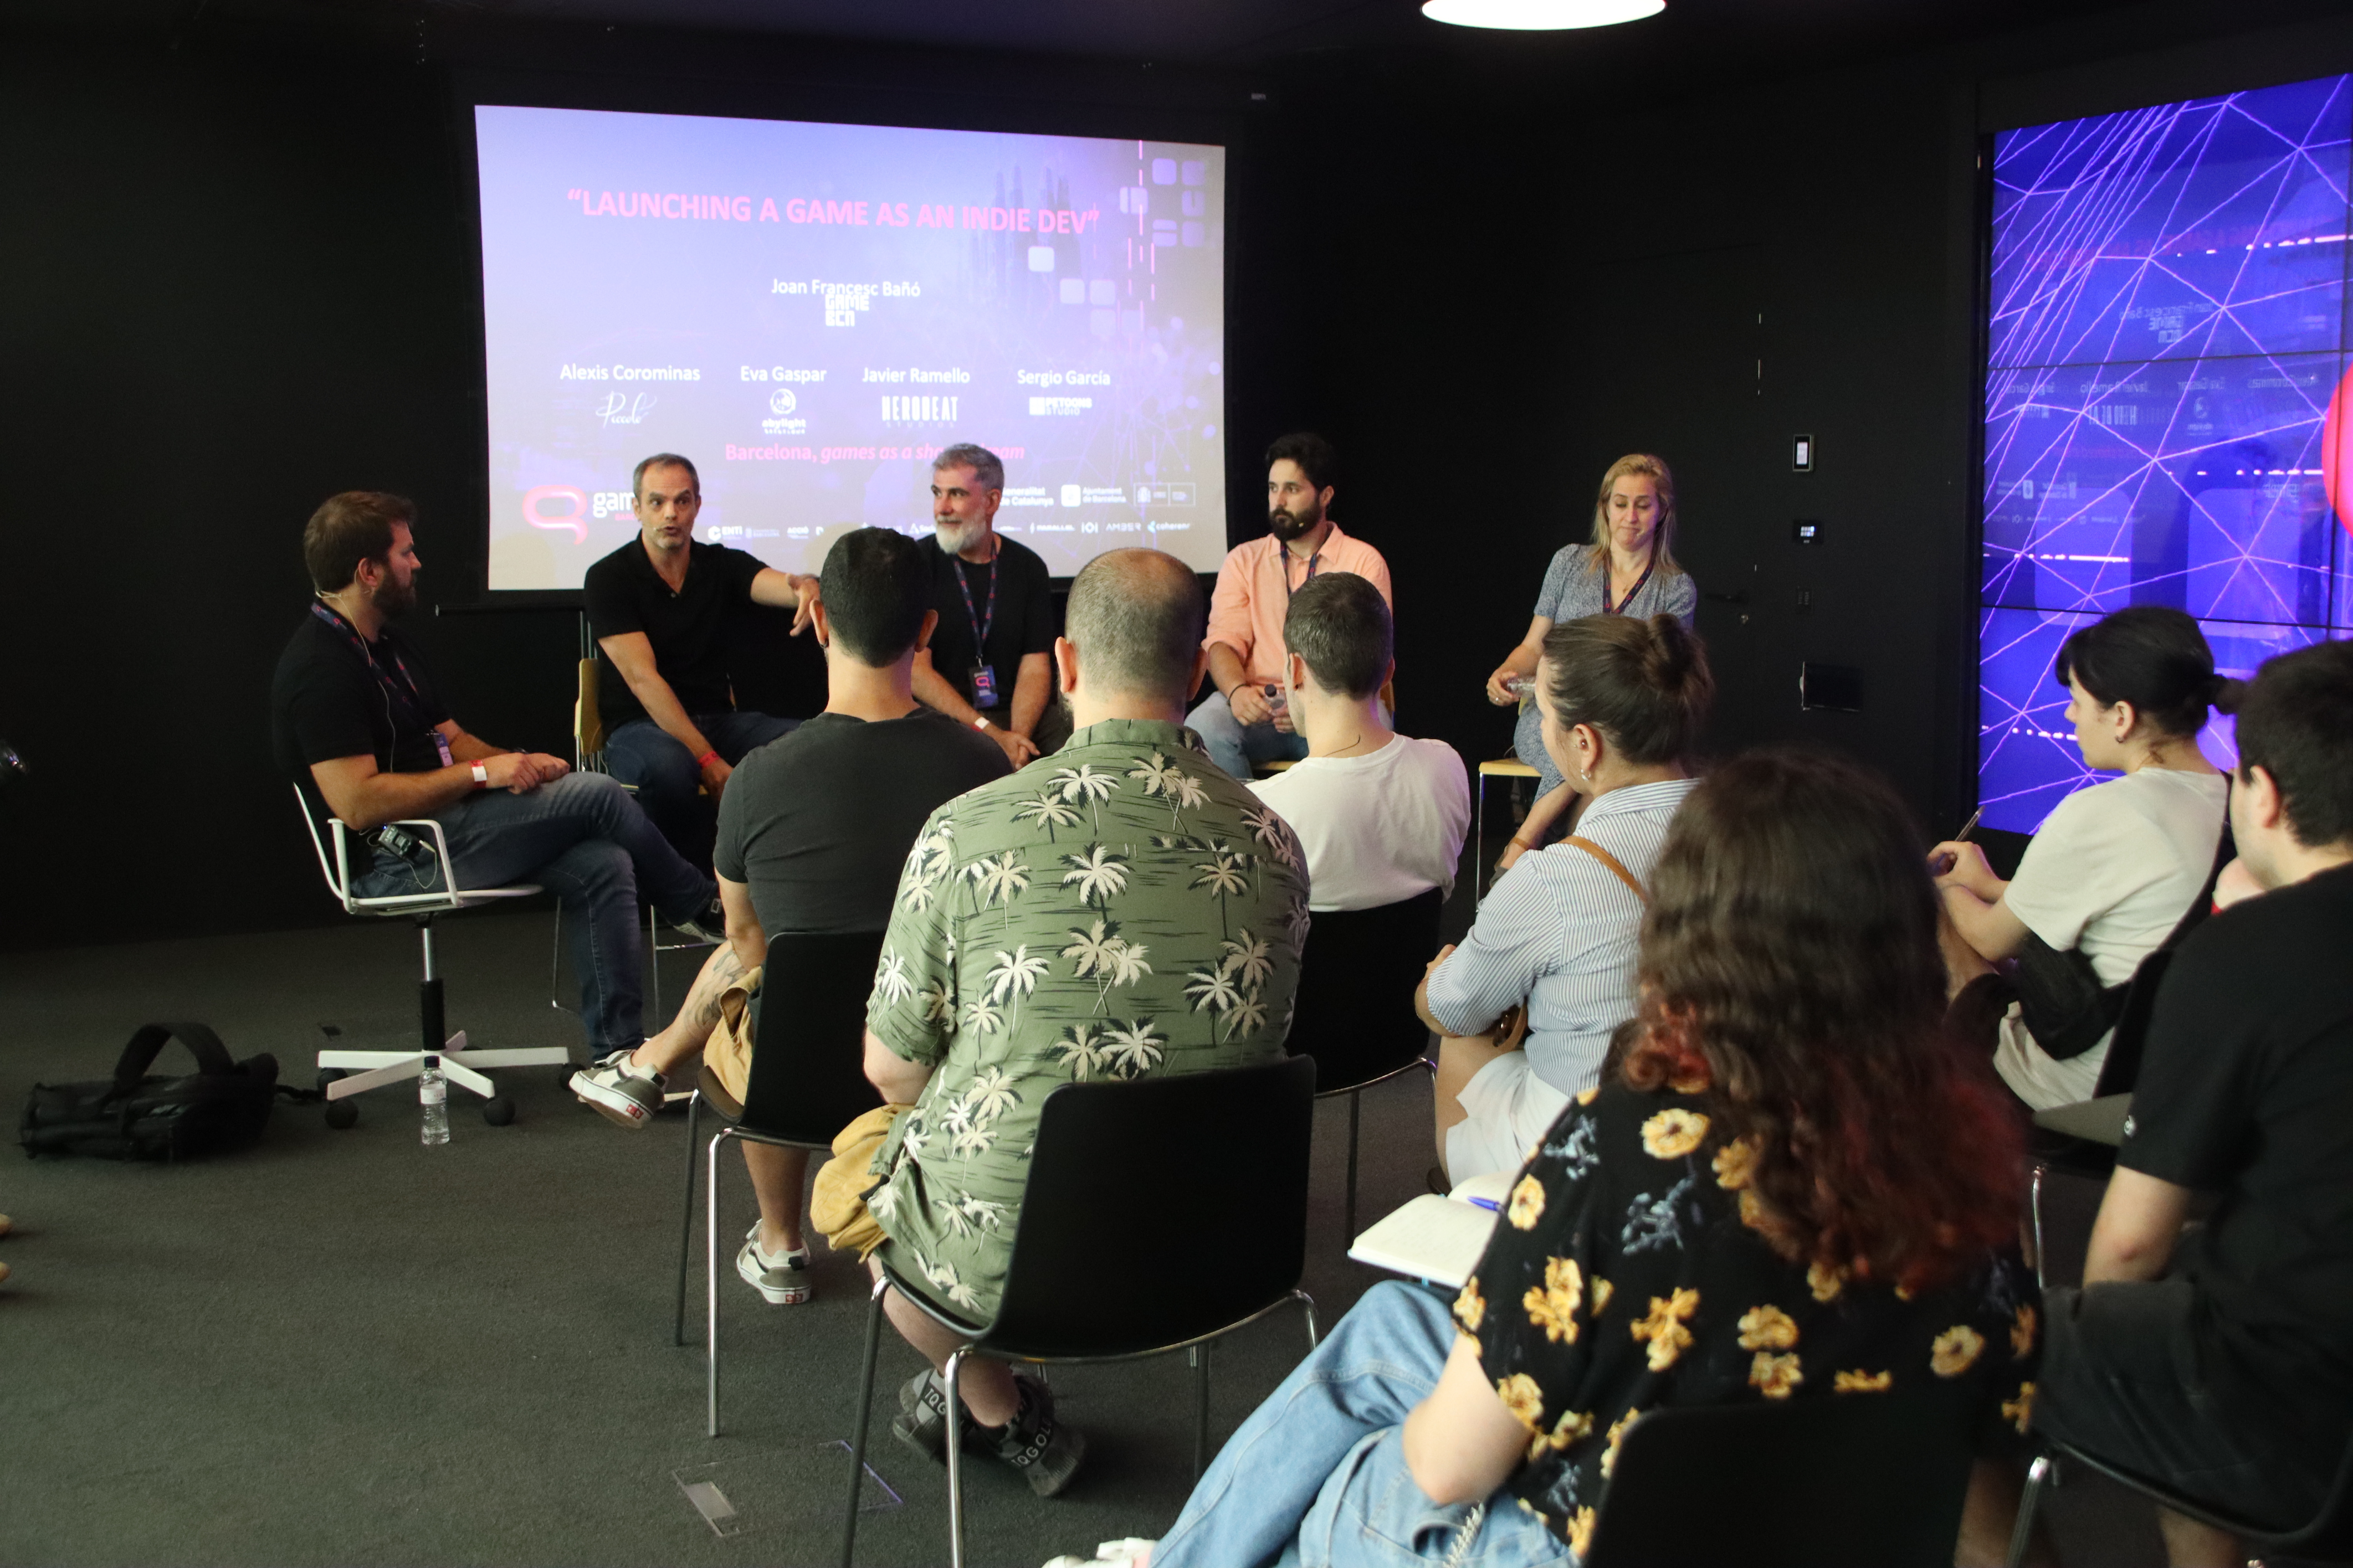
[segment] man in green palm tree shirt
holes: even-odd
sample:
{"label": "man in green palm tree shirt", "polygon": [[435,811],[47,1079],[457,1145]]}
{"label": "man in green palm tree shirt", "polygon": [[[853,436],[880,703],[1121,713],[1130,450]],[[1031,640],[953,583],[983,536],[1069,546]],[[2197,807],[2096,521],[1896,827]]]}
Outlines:
{"label": "man in green palm tree shirt", "polygon": [[[993,1317],[1009,1262],[1032,1142],[1044,1098],[1063,1082],[1199,1071],[1261,1063],[1282,1056],[1308,919],[1304,860],[1290,826],[1197,750],[1181,719],[1202,674],[1205,598],[1192,571],[1163,552],[1124,549],[1099,557],[1076,577],[1054,659],[1077,728],[1060,751],[948,802],[928,822],[903,870],[870,1005],[866,1070],[888,1100],[914,1108],[898,1119],[872,1169],[886,1179],[867,1199],[897,1268],[952,1311],[980,1323]],[[1045,1496],[1061,1489],[1084,1450],[1077,1433],[1056,1426],[1044,1385],[978,1359],[960,1377],[968,1421]],[[944,1452],[944,1387],[934,1372],[902,1390],[896,1436],[935,1458]],[[940,1368],[961,1340],[894,1294],[886,1306],[899,1331]]]}

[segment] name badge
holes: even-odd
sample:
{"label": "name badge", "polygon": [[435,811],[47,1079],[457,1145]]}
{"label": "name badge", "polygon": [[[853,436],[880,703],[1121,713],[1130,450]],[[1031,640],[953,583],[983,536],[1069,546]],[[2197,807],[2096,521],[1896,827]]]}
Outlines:
{"label": "name badge", "polygon": [[994,670],[990,665],[976,663],[969,672],[974,705],[980,710],[988,710],[1000,706]]}
{"label": "name badge", "polygon": [[446,767],[453,765],[455,761],[450,745],[446,736],[437,729],[430,732],[442,766]]}

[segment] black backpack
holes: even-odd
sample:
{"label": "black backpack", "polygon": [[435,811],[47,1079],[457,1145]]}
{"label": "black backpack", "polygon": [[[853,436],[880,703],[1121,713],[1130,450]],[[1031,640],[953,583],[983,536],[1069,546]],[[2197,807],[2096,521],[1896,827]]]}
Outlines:
{"label": "black backpack", "polygon": [[[277,1087],[278,1063],[266,1053],[235,1063],[213,1030],[199,1022],[143,1025],[126,1045],[111,1080],[33,1087],[22,1119],[19,1142],[28,1154],[82,1154],[118,1159],[177,1160],[246,1147],[260,1139],[275,1099],[317,1100],[317,1093]],[[176,1037],[196,1059],[199,1071],[185,1078],[151,1075],[148,1071],[167,1041]]]}

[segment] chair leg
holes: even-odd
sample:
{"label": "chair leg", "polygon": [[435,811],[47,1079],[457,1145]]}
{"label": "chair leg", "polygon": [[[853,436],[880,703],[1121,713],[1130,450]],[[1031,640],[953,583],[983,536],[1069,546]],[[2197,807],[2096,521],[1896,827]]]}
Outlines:
{"label": "chair leg", "polygon": [[1208,1399],[1211,1352],[1214,1341],[1193,1347],[1192,1355],[1195,1370],[1196,1426],[1194,1447],[1194,1479],[1198,1483],[1205,1469],[1208,1454],[1209,1420]]}
{"label": "chair leg", "polygon": [[1311,1295],[1303,1289],[1293,1289],[1290,1294],[1292,1300],[1300,1304],[1304,1315],[1311,1353],[1319,1342],[1315,1305]]}
{"label": "chair leg", "polygon": [[674,1346],[683,1346],[683,1323],[693,1226],[697,1154],[699,1148],[699,1114],[702,1100],[699,1089],[690,1099],[684,1161],[684,1203],[679,1254],[676,1310],[673,1340]]}
{"label": "chair leg", "polygon": [[1482,903],[1486,887],[1486,846],[1485,814],[1487,789],[1487,776],[1482,772],[1477,777],[1477,816],[1474,845],[1474,910]]}
{"label": "chair leg", "polygon": [[559,904],[554,924],[554,939],[551,961],[551,1006],[559,1011],[565,1010],[561,996],[563,938],[563,911]]}
{"label": "chair leg", "polygon": [[949,1357],[944,1371],[946,1415],[946,1443],[951,1542],[951,1568],[965,1568],[961,1461],[961,1405],[960,1374],[970,1347],[961,1347]]}
{"label": "chair leg", "polygon": [[1344,1247],[1353,1245],[1356,1230],[1355,1221],[1358,1182],[1358,1144],[1361,1091],[1353,1091],[1348,1095],[1349,1116],[1344,1233]]}
{"label": "chair leg", "polygon": [[2039,1289],[2046,1289],[2044,1234],[2041,1199],[2047,1165],[2038,1161],[2032,1167],[2030,1183],[2030,1205],[2034,1268],[2037,1276]]}
{"label": "chair leg", "polygon": [[719,1435],[720,1346],[718,1288],[719,1271],[718,1167],[721,1146],[733,1135],[733,1127],[724,1127],[710,1141],[705,1180],[706,1248],[706,1326],[707,1436],[715,1439]]}
{"label": "chair leg", "polygon": [[650,1010],[647,1015],[648,1018],[659,1019],[662,1016],[659,966],[659,948],[656,912],[649,904],[647,910],[647,939],[646,952]]}
{"label": "chair leg", "polygon": [[2055,1465],[2052,1456],[2046,1452],[2036,1456],[2030,1467],[2027,1484],[2021,1502],[2006,1562],[2009,1568],[2020,1568],[2029,1546],[2042,1488],[2053,1481]]}
{"label": "chair leg", "polygon": [[872,1389],[875,1376],[886,1282],[879,1279],[872,1286],[851,1449],[851,1474],[848,1511],[844,1526],[840,1568],[851,1568],[862,1490],[866,1447],[869,1432]]}

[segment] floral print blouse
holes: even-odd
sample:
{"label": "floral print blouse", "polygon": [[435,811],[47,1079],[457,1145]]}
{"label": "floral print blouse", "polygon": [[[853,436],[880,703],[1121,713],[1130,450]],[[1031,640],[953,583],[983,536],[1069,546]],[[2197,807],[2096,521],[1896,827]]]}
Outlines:
{"label": "floral print blouse", "polygon": [[1553,1126],[1514,1184],[1484,1256],[1453,1306],[1458,1326],[1475,1340],[1484,1373],[1529,1432],[1527,1457],[1504,1487],[1581,1555],[1625,1431],[1647,1409],[1875,1394],[1949,1379],[1968,1380],[1989,1448],[2011,1442],[2026,1428],[2038,1352],[2038,1288],[2014,1248],[1991,1257],[1952,1284],[1908,1300],[1892,1287],[1784,1260],[1749,1223],[1757,1211],[1747,1183],[1751,1146],[1718,1134],[1701,1098],[1611,1086],[1582,1094]]}

